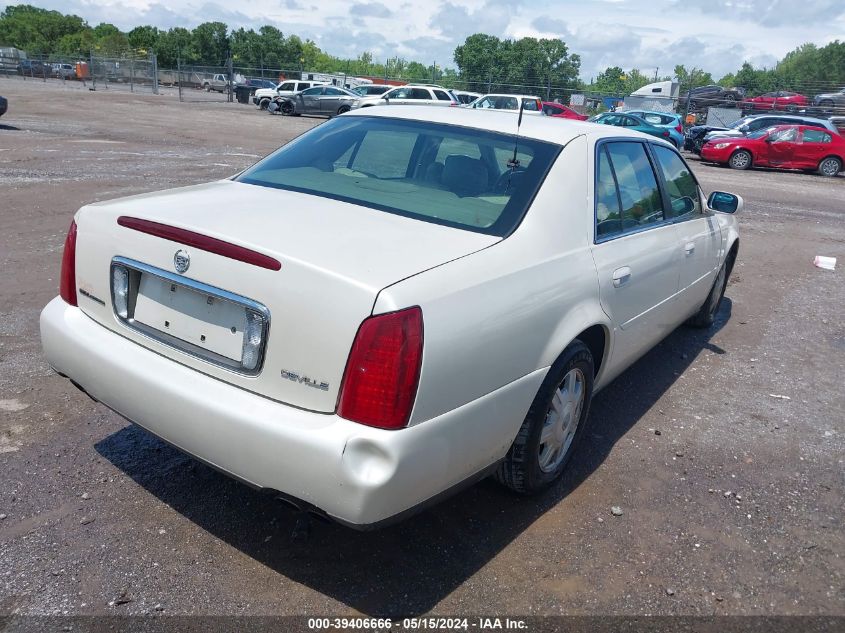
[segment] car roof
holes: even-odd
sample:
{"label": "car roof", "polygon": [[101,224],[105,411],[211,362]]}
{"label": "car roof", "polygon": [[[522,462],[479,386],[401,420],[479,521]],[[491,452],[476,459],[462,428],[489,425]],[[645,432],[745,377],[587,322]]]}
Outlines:
{"label": "car roof", "polygon": [[[420,121],[459,126],[513,135],[518,132],[513,111],[489,109],[482,114],[476,110],[468,108],[455,108],[408,105],[401,107],[370,108],[353,110],[342,116],[368,116]],[[528,138],[564,145],[579,136],[586,136],[593,139],[608,137],[627,137],[664,142],[662,140],[616,126],[610,126],[571,119],[554,119],[550,117],[523,117],[519,134]]]}
{"label": "car roof", "polygon": [[535,99],[539,100],[539,97],[535,95],[520,94],[498,93],[487,93],[480,96],[479,98],[490,97],[509,97],[529,99]]}
{"label": "car roof", "polygon": [[751,115],[742,118],[757,119],[767,117],[772,117],[780,119],[785,119],[798,122],[801,121],[812,121],[816,124],[821,124],[821,127],[826,127],[830,120],[815,117],[800,115],[779,114],[765,113],[763,114]]}

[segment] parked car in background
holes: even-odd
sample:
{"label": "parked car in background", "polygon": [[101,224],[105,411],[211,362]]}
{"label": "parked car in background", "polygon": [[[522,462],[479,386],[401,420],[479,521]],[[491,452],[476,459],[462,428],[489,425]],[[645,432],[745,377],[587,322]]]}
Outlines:
{"label": "parked car in background", "polygon": [[76,79],[76,72],[74,66],[68,63],[53,63],[51,66],[51,76],[64,79]]}
{"label": "parked car in background", "polygon": [[845,86],[836,92],[824,93],[816,95],[813,99],[813,105],[823,108],[845,108]]}
{"label": "parked car in background", "polygon": [[226,74],[221,73],[217,73],[203,80],[201,87],[204,90],[210,92],[210,91],[225,92],[229,89],[230,83]]}
{"label": "parked car in background", "polygon": [[681,94],[679,98],[679,107],[682,111],[687,108],[687,102],[689,111],[693,111],[703,106],[712,106],[733,107],[745,97],[745,89],[740,87],[727,88],[717,85],[709,85],[694,88]]}
{"label": "parked car in background", "polygon": [[455,97],[461,105],[466,105],[472,102],[482,96],[480,93],[476,93],[467,91],[453,90],[449,90]]}
{"label": "parked car in background", "polygon": [[530,95],[496,94],[488,94],[480,97],[466,106],[467,108],[486,110],[491,109],[496,110],[519,111],[521,103],[523,112],[527,114],[540,115],[544,115],[542,101],[538,96]]}
{"label": "parked car in background", "polygon": [[372,95],[362,98],[353,108],[365,108],[374,106],[393,105],[420,105],[453,106],[459,105],[456,97],[447,90],[439,86],[423,85],[408,85],[396,87],[380,95]]}
{"label": "parked car in background", "polygon": [[352,91],[362,97],[369,96],[380,96],[395,86],[384,84],[365,84],[353,88]]}
{"label": "parked car in background", "polygon": [[587,115],[580,114],[568,106],[553,102],[542,102],[542,108],[545,115],[558,118],[562,118],[585,121],[589,118]]}
{"label": "parked car in background", "polygon": [[285,115],[318,115],[331,117],[342,114],[350,110],[361,98],[357,93],[341,88],[328,85],[309,88],[292,96],[278,97],[268,106],[268,111],[272,112],[279,111]]}
{"label": "parked car in background", "polygon": [[634,115],[642,119],[648,123],[657,127],[667,129],[670,135],[670,139],[677,149],[682,149],[684,142],[684,135],[683,126],[680,114],[653,111],[637,110],[626,110],[622,113]]}
{"label": "parked car in background", "polygon": [[775,115],[760,114],[747,116],[737,120],[727,128],[708,126],[694,126],[688,129],[686,133],[684,147],[689,150],[698,153],[706,140],[717,137],[741,137],[756,131],[779,125],[799,124],[824,127],[838,134],[837,128],[828,120],[802,115],[781,114]]}
{"label": "parked car in background", "polygon": [[587,121],[604,125],[608,125],[622,127],[628,130],[640,132],[671,142],[671,134],[669,129],[657,126],[647,122],[640,117],[626,113],[620,112],[608,112],[592,117]]}
{"label": "parked car in background", "polygon": [[49,77],[51,74],[51,67],[43,62],[34,60],[23,59],[19,61],[16,67],[17,73],[22,76],[39,77]]}
{"label": "parked car in background", "polygon": [[798,93],[785,91],[776,91],[763,94],[757,97],[747,98],[742,101],[741,105],[744,111],[753,112],[767,110],[782,110],[790,112],[796,111],[809,105],[809,101],[806,96]]}
{"label": "parked car in background", "polygon": [[1,116],[7,112],[8,107],[8,103],[7,99],[1,96],[0,97],[0,116]]}
{"label": "parked car in background", "polygon": [[825,128],[800,125],[781,125],[770,128],[759,130],[741,138],[717,138],[706,142],[701,151],[702,160],[729,165],[731,168],[743,170],[752,167],[768,167],[786,169],[813,170],[824,176],[831,177],[835,176],[840,172],[845,161],[845,139]]}
{"label": "parked car in background", "polygon": [[312,87],[316,86],[329,85],[324,81],[298,80],[286,80],[271,88],[257,89],[253,97],[253,103],[261,109],[266,109],[271,101],[277,97],[287,97]]}
{"label": "parked car in background", "polygon": [[265,79],[253,78],[249,78],[244,81],[242,85],[250,88],[259,89],[273,89],[276,85],[273,81]]}
{"label": "parked car in background", "polygon": [[[544,491],[558,482],[584,438],[592,397],[684,321],[700,328],[712,325],[738,252],[740,197],[716,191],[706,199],[692,171],[672,146],[626,130],[525,116],[515,151],[512,112],[407,106],[358,110],[319,125],[231,179],[88,205],[74,215],[62,258],[60,293],[40,314],[41,338],[46,362],[84,392],[172,445],[263,491],[357,528],[382,526],[489,474],[521,494]],[[629,376],[647,389],[649,376]],[[237,214],[208,211],[237,208]]]}

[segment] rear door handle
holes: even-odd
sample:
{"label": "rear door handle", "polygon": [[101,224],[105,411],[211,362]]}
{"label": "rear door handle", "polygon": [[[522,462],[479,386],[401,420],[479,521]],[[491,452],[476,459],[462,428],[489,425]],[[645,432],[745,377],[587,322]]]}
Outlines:
{"label": "rear door handle", "polygon": [[621,287],[625,285],[630,281],[632,273],[630,267],[626,266],[616,269],[613,273],[612,278],[613,282],[613,286],[617,288]]}
{"label": "rear door handle", "polygon": [[688,257],[689,256],[693,254],[695,250],[695,246],[694,242],[687,242],[685,246],[685,253]]}

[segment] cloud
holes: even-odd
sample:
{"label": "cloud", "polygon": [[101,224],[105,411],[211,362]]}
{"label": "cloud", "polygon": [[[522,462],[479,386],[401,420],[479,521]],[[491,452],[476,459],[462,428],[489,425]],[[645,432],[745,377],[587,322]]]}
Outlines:
{"label": "cloud", "polygon": [[368,3],[355,3],[350,6],[349,10],[349,14],[354,16],[380,18],[390,18],[394,13],[386,6],[379,2],[370,2]]}
{"label": "cloud", "polygon": [[[769,27],[779,27],[786,26],[798,28],[802,25],[814,23],[826,23],[841,17],[845,16],[845,4],[840,0],[814,0],[799,2],[792,0],[710,0],[692,5],[703,13],[718,15],[724,19],[749,21]],[[687,8],[691,5],[685,0],[673,0],[673,4],[678,8],[683,7]]]}

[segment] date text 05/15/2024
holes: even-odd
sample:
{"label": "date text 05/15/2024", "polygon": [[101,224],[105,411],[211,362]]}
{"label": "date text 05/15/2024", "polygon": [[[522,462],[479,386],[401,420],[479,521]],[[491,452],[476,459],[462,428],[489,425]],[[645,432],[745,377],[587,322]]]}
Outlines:
{"label": "date text 05/15/2024", "polygon": [[405,618],[401,620],[394,621],[388,618],[308,618],[308,628],[314,630],[354,630],[373,631],[414,630],[527,630],[527,623],[522,619],[491,617],[461,618],[444,617],[421,617],[417,618]]}

